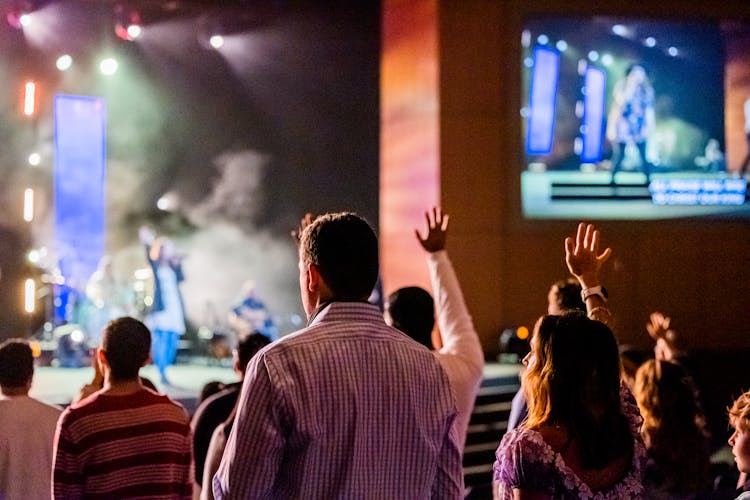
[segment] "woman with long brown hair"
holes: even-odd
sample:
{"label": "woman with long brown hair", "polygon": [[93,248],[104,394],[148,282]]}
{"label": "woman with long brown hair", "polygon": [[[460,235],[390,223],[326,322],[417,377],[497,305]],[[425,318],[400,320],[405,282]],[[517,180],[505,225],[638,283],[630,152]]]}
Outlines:
{"label": "woman with long brown hair", "polygon": [[599,269],[611,254],[609,247],[599,254],[599,233],[590,225],[580,224],[575,240],[566,238],[566,261],[570,271],[580,282],[588,314],[578,313],[545,316],[538,321],[531,342],[531,351],[524,361],[526,367],[521,382],[529,405],[529,414],[524,424],[504,437],[497,451],[494,473],[498,498],[530,499],[572,498],[614,499],[640,498],[642,494],[641,478],[645,457],[645,450],[639,433],[641,421],[633,396],[620,381],[620,365],[618,348],[613,333],[605,323],[610,316],[599,280]]}

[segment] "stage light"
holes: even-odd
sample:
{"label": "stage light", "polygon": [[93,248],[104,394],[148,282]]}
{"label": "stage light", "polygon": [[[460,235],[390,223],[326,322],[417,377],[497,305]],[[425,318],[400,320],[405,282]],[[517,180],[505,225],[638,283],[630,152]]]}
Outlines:
{"label": "stage light", "polygon": [[522,46],[526,48],[530,47],[531,41],[531,32],[528,30],[524,30],[522,33],[521,42]]}
{"label": "stage light", "polygon": [[24,193],[24,198],[23,217],[26,222],[30,222],[33,220],[34,212],[34,190],[30,188],[27,188]]}
{"label": "stage light", "polygon": [[30,341],[29,344],[28,344],[32,351],[32,354],[34,358],[39,358],[37,357],[41,356],[42,351],[40,342],[36,341]]}
{"label": "stage light", "polygon": [[25,310],[28,313],[33,313],[35,309],[35,283],[33,279],[27,279],[24,286],[25,292],[24,298]]}
{"label": "stage light", "polygon": [[568,47],[568,43],[564,40],[560,40],[556,42],[556,47],[560,52],[564,52],[566,51]]}
{"label": "stage light", "polygon": [[80,328],[76,328],[70,333],[70,337],[71,341],[75,343],[82,343],[85,337],[83,332]]}
{"label": "stage light", "polygon": [[24,114],[27,116],[32,116],[35,110],[36,88],[36,84],[30,81],[25,84],[24,103]]}
{"label": "stage light", "polygon": [[648,47],[652,47],[656,46],[656,39],[653,37],[649,37],[645,39],[644,44]]}
{"label": "stage light", "polygon": [[71,56],[67,54],[64,54],[57,59],[56,64],[57,69],[61,71],[67,71],[72,65],[73,60]]}
{"label": "stage light", "polygon": [[623,36],[624,37],[627,33],[627,29],[624,25],[620,24],[617,24],[612,27],[612,32],[617,35],[619,36]]}
{"label": "stage light", "polygon": [[588,63],[586,59],[579,59],[577,67],[578,74],[581,76],[585,75],[586,71],[588,67]]}
{"label": "stage light", "polygon": [[521,326],[517,328],[517,337],[523,340],[527,339],[529,336],[529,330],[526,326]]}
{"label": "stage light", "polygon": [[603,65],[607,67],[611,66],[613,63],[613,56],[610,54],[604,54],[601,59]]}
{"label": "stage light", "polygon": [[107,58],[102,60],[100,64],[100,70],[102,74],[106,76],[110,76],[117,72],[118,66],[118,62],[113,58]]}
{"label": "stage light", "polygon": [[163,211],[167,211],[169,209],[170,205],[169,200],[164,196],[157,201],[157,208],[158,208]]}
{"label": "stage light", "polygon": [[672,46],[668,48],[668,54],[673,57],[676,57],[678,54],[679,53],[677,48],[673,46]]}
{"label": "stage light", "polygon": [[34,249],[30,251],[29,252],[27,256],[28,261],[35,264],[39,262],[40,258],[40,253],[38,250]]}
{"label": "stage light", "polygon": [[209,42],[212,47],[216,49],[217,49],[221,48],[224,44],[224,37],[220,35],[214,35],[210,37]]}
{"label": "stage light", "polygon": [[142,33],[142,29],[140,25],[136,24],[131,24],[127,29],[127,33],[131,39],[135,39],[139,37]]}
{"label": "stage light", "polygon": [[534,67],[533,66],[533,60],[531,57],[528,57],[524,58],[524,66],[528,68]]}
{"label": "stage light", "polygon": [[593,50],[588,53],[588,59],[593,62],[594,62],[598,61],[599,57],[599,55],[598,51]]}
{"label": "stage light", "polygon": [[28,159],[28,163],[33,166],[38,166],[41,162],[41,155],[38,153],[34,152],[29,155]]}
{"label": "stage light", "polygon": [[21,14],[18,19],[19,23],[22,27],[26,27],[30,26],[32,20],[30,15],[27,13]]}
{"label": "stage light", "polygon": [[548,36],[544,34],[540,34],[537,38],[538,43],[542,45],[547,45],[545,44],[549,43],[549,38]]}
{"label": "stage light", "polygon": [[115,17],[115,25],[114,29],[117,36],[122,39],[128,41],[132,41],[139,37],[142,33],[142,28],[141,17],[139,11],[131,7],[121,4],[117,4],[114,11]]}

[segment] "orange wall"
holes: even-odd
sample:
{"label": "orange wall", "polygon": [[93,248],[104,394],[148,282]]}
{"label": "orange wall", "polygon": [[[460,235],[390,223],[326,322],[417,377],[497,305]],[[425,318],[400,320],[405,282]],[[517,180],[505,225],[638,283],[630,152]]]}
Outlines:
{"label": "orange wall", "polygon": [[[469,0],[439,2],[440,120],[440,192],[444,208],[451,213],[453,226],[449,248],[486,351],[492,357],[497,351],[498,334],[508,325],[530,325],[546,308],[546,292],[551,282],[565,275],[562,239],[573,231],[577,222],[525,220],[521,216],[519,178],[522,148],[519,118],[520,100],[520,37],[523,15],[555,11],[564,15],[585,14],[648,16],[667,19],[679,12],[681,18],[707,19],[715,17],[750,20],[750,2],[716,2],[708,0],[625,3],[618,0],[600,0],[593,10],[589,1],[537,0]],[[604,276],[617,322],[616,332],[622,341],[648,347],[650,342],[643,327],[651,310],[660,310],[674,318],[674,324],[693,349],[750,348],[750,221],[710,220],[667,220],[638,222],[601,221],[604,240],[615,252]]]}
{"label": "orange wall", "polygon": [[414,235],[414,227],[424,227],[424,211],[439,202],[439,144],[437,0],[385,0],[383,4],[381,79],[381,127],[380,208],[381,273],[386,295],[400,287],[414,285],[430,289],[424,254]]}

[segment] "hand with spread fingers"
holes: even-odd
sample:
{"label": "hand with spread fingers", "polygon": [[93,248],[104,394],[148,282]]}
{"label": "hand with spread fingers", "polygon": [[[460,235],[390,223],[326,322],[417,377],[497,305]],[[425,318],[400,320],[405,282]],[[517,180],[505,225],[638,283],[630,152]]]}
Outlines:
{"label": "hand with spread fingers", "polygon": [[415,233],[418,240],[425,251],[432,253],[440,251],[445,249],[449,219],[449,215],[444,213],[437,207],[433,207],[432,212],[428,211],[424,212],[427,225],[427,233],[424,238],[416,228]]}
{"label": "hand with spread fingers", "polygon": [[591,224],[579,223],[575,239],[569,237],[565,239],[566,263],[570,271],[579,281],[583,288],[599,286],[599,275],[602,265],[611,257],[612,251],[609,247],[599,254],[600,232]]}

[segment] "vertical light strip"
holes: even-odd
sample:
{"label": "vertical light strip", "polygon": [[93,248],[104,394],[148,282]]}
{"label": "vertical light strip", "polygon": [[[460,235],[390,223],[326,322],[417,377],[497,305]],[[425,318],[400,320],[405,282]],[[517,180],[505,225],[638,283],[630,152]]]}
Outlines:
{"label": "vertical light strip", "polygon": [[23,217],[26,222],[32,222],[34,215],[34,190],[30,188],[26,188],[24,192],[24,196]]}
{"label": "vertical light strip", "polygon": [[[55,135],[54,194],[55,226],[55,246],[61,273],[67,282],[85,284],[96,269],[104,251],[105,209],[104,186],[106,162],[106,106],[102,99],[84,96],[56,95],[54,101]],[[56,316],[56,320],[67,319]]]}
{"label": "vertical light strip", "polygon": [[33,279],[26,279],[25,284],[24,297],[25,311],[28,313],[33,313],[35,309],[35,303],[36,299],[35,294],[36,294],[35,287],[35,283]]}
{"label": "vertical light strip", "polygon": [[589,163],[601,160],[604,120],[606,77],[604,70],[589,66],[586,70],[584,78],[584,110],[582,132],[583,147],[581,157],[582,162]]}
{"label": "vertical light strip", "polygon": [[402,286],[415,285],[430,289],[430,278],[426,266],[414,266],[413,262],[421,262],[424,258],[422,250],[415,242],[413,233],[404,228],[421,227],[424,223],[424,210],[440,203],[440,119],[439,96],[438,0],[386,0],[381,3],[383,11],[381,61],[380,203],[379,230],[382,283],[386,294]]}
{"label": "vertical light strip", "polygon": [[527,143],[527,154],[548,154],[552,151],[557,89],[559,72],[560,55],[557,51],[541,47],[535,47],[534,52],[530,95]]}
{"label": "vertical light strip", "polygon": [[36,93],[36,84],[33,82],[28,82],[25,84],[24,103],[24,113],[26,116],[30,116],[34,114],[35,109]]}

